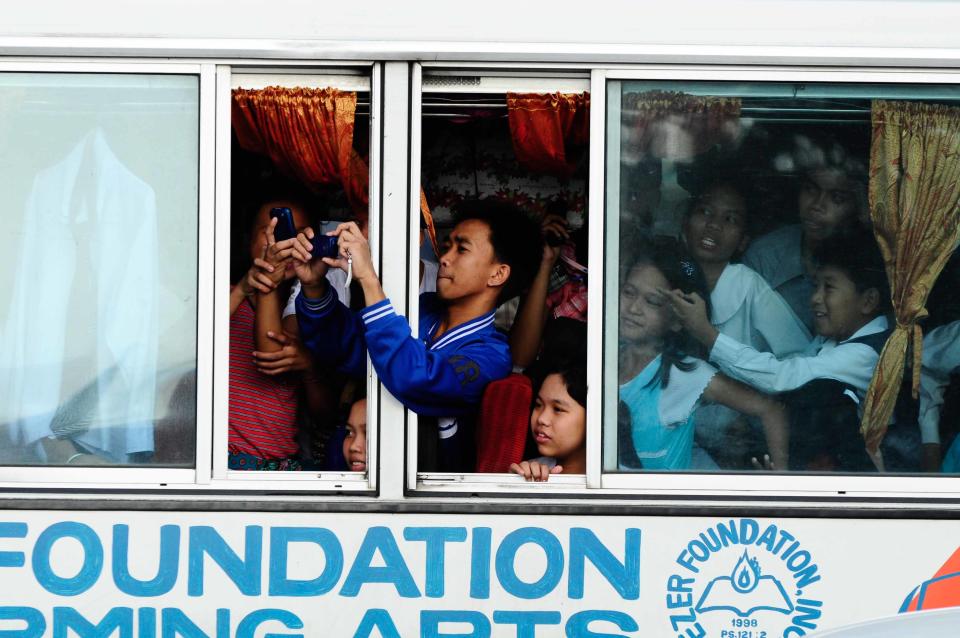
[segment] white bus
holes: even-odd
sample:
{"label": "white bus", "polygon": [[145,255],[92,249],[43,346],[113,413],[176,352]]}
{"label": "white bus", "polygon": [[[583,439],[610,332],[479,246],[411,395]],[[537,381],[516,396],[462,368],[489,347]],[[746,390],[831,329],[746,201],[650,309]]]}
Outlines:
{"label": "white bus", "polygon": [[[949,0],[834,0],[568,4],[495,2],[469,7],[438,2],[362,4],[50,0],[0,6],[0,186],[6,242],[0,263],[0,635],[14,637],[576,637],[791,638],[891,616],[911,635],[956,635],[956,614],[926,610],[960,605],[960,491],[952,331],[960,315],[954,248],[960,235],[960,3]],[[236,310],[260,298],[242,285],[260,229],[253,216],[282,200],[303,208],[319,233],[345,220],[365,221],[375,268],[396,312],[418,326],[421,278],[428,284],[457,209],[479,198],[507,202],[529,213],[558,215],[576,240],[549,269],[546,314],[576,328],[558,339],[585,372],[585,467],[530,483],[507,469],[539,453],[527,438],[532,385],[518,374],[485,395],[476,427],[476,464],[437,471],[421,442],[436,427],[392,396],[369,360],[362,377],[316,360],[294,339],[279,368],[286,429],[269,439],[287,451],[264,453],[237,433],[239,369],[275,378],[236,333]],[[689,289],[709,298],[715,343],[695,344],[697,325],[669,315],[663,286],[678,287],[651,253],[675,255]],[[348,465],[342,450],[350,403],[365,395],[363,465]],[[497,325],[509,333],[518,314],[544,304],[530,292],[497,311]],[[852,274],[864,253],[880,255],[882,282],[871,287]],[[652,341],[631,337],[653,316],[669,317]],[[651,367],[669,352],[677,358],[673,386]],[[856,354],[853,360],[818,369],[830,349]],[[241,418],[272,423],[259,404]],[[714,386],[715,368],[742,383]],[[820,380],[831,383],[822,396],[801,392]]]}

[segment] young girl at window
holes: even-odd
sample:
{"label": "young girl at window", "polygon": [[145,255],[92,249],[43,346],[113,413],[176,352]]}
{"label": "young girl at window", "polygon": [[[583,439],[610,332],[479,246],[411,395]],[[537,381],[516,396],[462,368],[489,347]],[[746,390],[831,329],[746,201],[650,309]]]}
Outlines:
{"label": "young girl at window", "polygon": [[346,423],[346,434],[342,445],[343,455],[348,471],[365,472],[367,459],[366,426],[366,398],[357,399],[351,406]]}
{"label": "young girl at window", "polygon": [[541,457],[510,465],[510,471],[522,475],[527,481],[546,481],[552,473],[586,474],[586,372],[582,364],[548,361],[535,365],[534,402],[530,418],[530,428]]}
{"label": "young girl at window", "polygon": [[293,239],[276,243],[273,233],[276,223],[270,216],[271,208],[283,206],[291,209],[296,227],[306,227],[308,220],[302,206],[295,201],[273,200],[262,204],[251,218],[247,244],[249,269],[231,292],[228,440],[228,468],[234,470],[298,470],[302,468],[297,440],[298,393],[303,386],[308,390],[308,403],[312,406],[332,405],[330,393],[314,374],[310,357],[299,341],[296,317],[282,312],[294,274],[290,256]]}
{"label": "young girl at window", "polygon": [[620,296],[619,349],[619,396],[629,413],[630,437],[624,437],[624,444],[632,444],[635,453],[620,457],[637,458],[646,470],[683,470],[691,467],[694,429],[693,411],[702,403],[717,403],[760,420],[773,468],[787,468],[788,426],[785,410],[778,402],[720,374],[706,362],[689,356],[698,349],[673,314],[666,291],[676,289],[705,295],[702,275],[695,264],[681,259],[679,248],[671,244],[641,249],[636,260],[625,269]]}
{"label": "young girl at window", "polygon": [[[780,295],[755,271],[732,260],[746,248],[749,238],[746,230],[749,219],[749,210],[743,189],[731,180],[718,179],[709,183],[703,191],[692,200],[683,220],[683,237],[688,251],[703,273],[711,307],[710,322],[721,332],[740,342],[747,343],[760,351],[771,352],[780,357],[803,351],[812,338],[806,327]],[[695,419],[698,444],[713,457],[708,460],[695,450],[693,466],[711,470],[718,462],[723,466],[739,464],[760,437],[757,430],[738,420],[738,414],[719,405],[698,408]],[[731,434],[737,423],[743,424],[737,435]]]}
{"label": "young girl at window", "polygon": [[810,333],[782,297],[772,289],[760,275],[750,268],[731,261],[748,246],[749,240],[746,229],[749,218],[747,201],[742,192],[732,181],[712,181],[693,202],[684,218],[683,233],[687,249],[702,271],[711,303],[711,322],[721,332],[761,350],[783,356],[802,351],[811,339]]}

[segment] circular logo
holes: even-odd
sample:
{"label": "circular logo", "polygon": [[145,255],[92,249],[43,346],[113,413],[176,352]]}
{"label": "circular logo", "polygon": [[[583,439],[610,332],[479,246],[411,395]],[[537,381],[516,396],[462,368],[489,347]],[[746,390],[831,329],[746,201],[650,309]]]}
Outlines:
{"label": "circular logo", "polygon": [[776,524],[762,524],[753,519],[731,519],[709,527],[687,543],[675,558],[676,569],[667,579],[665,600],[671,626],[678,638],[793,638],[806,635],[816,629],[822,612],[822,602],[816,593],[821,579],[818,565],[799,539]]}

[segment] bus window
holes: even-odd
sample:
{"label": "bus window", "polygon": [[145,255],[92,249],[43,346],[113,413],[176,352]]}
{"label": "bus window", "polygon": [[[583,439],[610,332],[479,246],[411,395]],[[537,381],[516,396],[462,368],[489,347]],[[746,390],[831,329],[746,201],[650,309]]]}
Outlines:
{"label": "bus window", "polygon": [[347,223],[365,242],[369,213],[370,80],[367,71],[326,70],[321,74],[280,75],[235,71],[232,82],[231,205],[231,295],[228,430],[216,466],[235,473],[256,470],[291,476],[290,472],[366,472],[367,440],[356,435],[367,421],[367,370],[361,334],[351,322],[347,334],[340,331],[342,321],[353,320],[366,305],[363,291],[348,269],[323,263],[341,257],[336,238],[326,235]]}
{"label": "bus window", "polygon": [[[413,409],[417,418],[417,467],[420,473],[523,473],[531,459],[556,473],[585,474],[587,192],[589,121],[589,84],[584,76],[546,78],[517,72],[509,77],[461,70],[425,69],[422,82],[420,171],[422,188],[420,266],[421,313],[429,313],[439,324],[420,315],[420,338],[442,349],[457,331],[433,332],[465,297],[450,284],[471,225],[480,215],[499,259],[510,263],[510,278],[484,307],[467,317],[467,322],[482,321],[489,334],[483,340],[490,351],[475,354],[486,362],[467,369],[473,355],[450,351],[448,359],[459,361],[464,393],[448,414],[434,409]],[[571,439],[564,439],[553,420],[554,402],[561,400],[580,417],[573,419]],[[497,214],[514,221],[498,227]]]}
{"label": "bus window", "polygon": [[3,141],[0,180],[9,240],[0,260],[0,465],[193,467],[194,463],[197,329],[198,169],[199,78],[195,75],[0,72],[0,137]]}
{"label": "bus window", "polygon": [[[953,334],[958,317],[951,260],[942,286],[933,287],[956,242],[954,223],[944,227],[958,200],[942,189],[955,178],[955,155],[960,145],[960,91],[950,86],[926,86],[620,81],[608,83],[608,136],[607,249],[617,267],[606,279],[605,384],[604,470],[611,473],[760,471],[871,474],[958,471],[949,461],[955,426],[940,419],[951,374],[960,364]],[[927,334],[921,371],[904,344],[913,338],[916,319]]]}

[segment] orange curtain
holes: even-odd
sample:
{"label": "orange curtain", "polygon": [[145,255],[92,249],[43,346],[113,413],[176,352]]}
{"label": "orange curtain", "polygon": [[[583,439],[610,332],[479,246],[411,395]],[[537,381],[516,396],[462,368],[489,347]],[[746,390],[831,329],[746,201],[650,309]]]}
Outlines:
{"label": "orange curtain", "polygon": [[576,168],[576,162],[570,159],[586,147],[589,139],[589,93],[565,94],[557,93],[545,94],[507,93],[507,102],[509,123],[513,145],[518,162],[527,169],[539,173],[546,173],[568,178]]}
{"label": "orange curtain", "polygon": [[[340,183],[356,216],[365,223],[368,217],[369,170],[366,163],[353,148],[356,104],[356,93],[332,89],[268,87],[260,90],[234,89],[232,93],[232,123],[241,148],[268,156],[277,167],[308,185]],[[437,252],[438,246],[432,216],[422,189],[420,206],[431,243]]]}
{"label": "orange curtain", "polygon": [[232,121],[240,146],[247,150],[267,155],[277,167],[308,185],[339,183],[344,187],[348,201],[357,217],[366,220],[368,213],[368,172],[366,164],[353,147],[356,93],[332,89],[267,87],[259,90],[233,89]]}
{"label": "orange curtain", "polygon": [[637,154],[636,159],[653,158],[672,160],[686,160],[705,152],[715,145],[732,142],[740,133],[741,98],[694,96],[678,92],[650,91],[639,93],[627,93],[623,95],[621,107],[621,148],[628,154]]}
{"label": "orange curtain", "polygon": [[426,228],[427,234],[433,248],[435,254],[439,259],[440,252],[434,220],[422,187],[420,188],[420,211]]}
{"label": "orange curtain", "polygon": [[960,238],[960,108],[914,103],[876,100],[873,104],[869,194],[871,217],[890,283],[896,327],[883,350],[867,394],[861,428],[869,451],[876,453],[886,431],[903,377],[908,346],[912,346],[913,395],[917,397],[922,353],[922,331],[917,322],[928,315],[925,305],[929,293]]}

